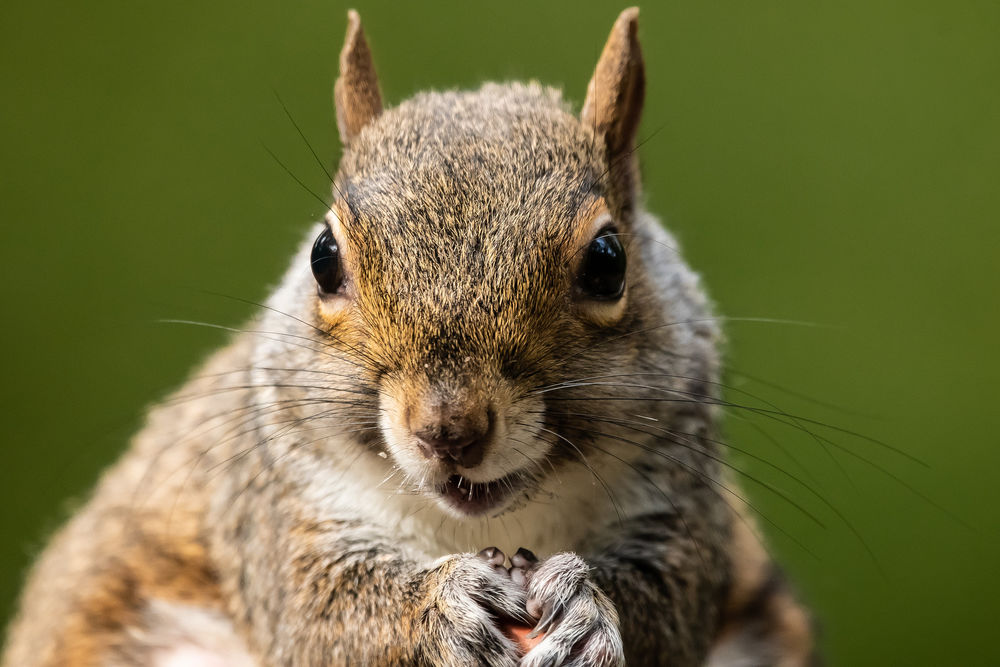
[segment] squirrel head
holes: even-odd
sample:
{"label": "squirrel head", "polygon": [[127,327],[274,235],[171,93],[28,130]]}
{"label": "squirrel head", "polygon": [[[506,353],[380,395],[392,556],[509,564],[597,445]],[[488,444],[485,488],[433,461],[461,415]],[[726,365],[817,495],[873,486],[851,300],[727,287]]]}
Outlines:
{"label": "squirrel head", "polygon": [[[679,259],[670,239],[641,208],[635,146],[644,89],[644,67],[636,35],[638,10],[628,8],[617,19],[590,82],[581,113],[573,114],[558,91],[536,84],[487,84],[475,91],[421,93],[393,108],[384,109],[372,59],[357,13],[351,11],[335,92],[337,123],[345,149],[334,183],[335,200],[313,243],[301,252],[274,303],[312,326],[310,338],[322,332],[322,349],[300,363],[351,377],[354,402],[371,404],[380,426],[369,442],[385,447],[410,484],[456,515],[496,514],[528,497],[543,484],[547,469],[594,456],[604,433],[624,432],[636,442],[649,438],[583,417],[644,413],[655,419],[673,409],[660,394],[636,386],[670,387],[713,376],[715,333],[710,322],[693,320],[707,310],[696,280]],[[634,458],[619,442],[608,445],[617,460]],[[659,374],[643,383],[640,373]]]}

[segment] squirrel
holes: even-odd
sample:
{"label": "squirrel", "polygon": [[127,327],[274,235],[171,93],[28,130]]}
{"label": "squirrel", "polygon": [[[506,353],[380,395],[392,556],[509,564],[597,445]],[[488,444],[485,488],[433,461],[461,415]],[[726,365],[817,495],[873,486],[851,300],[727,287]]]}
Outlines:
{"label": "squirrel", "polygon": [[[336,120],[344,150],[333,184],[333,202],[258,315],[171,397],[153,408],[122,459],[103,475],[90,499],[54,537],[31,570],[2,660],[7,667],[369,665],[809,665],[817,659],[811,618],[767,553],[724,471],[719,408],[721,331],[698,277],[680,258],[675,241],[643,206],[636,139],[645,89],[644,65],[637,36],[638,9],[630,8],[615,21],[577,115],[553,88],[535,83],[484,84],[475,91],[422,92],[392,108],[384,108],[370,50],[357,13],[351,10],[334,91]],[[511,623],[528,624],[541,639],[526,652],[505,629]]]}

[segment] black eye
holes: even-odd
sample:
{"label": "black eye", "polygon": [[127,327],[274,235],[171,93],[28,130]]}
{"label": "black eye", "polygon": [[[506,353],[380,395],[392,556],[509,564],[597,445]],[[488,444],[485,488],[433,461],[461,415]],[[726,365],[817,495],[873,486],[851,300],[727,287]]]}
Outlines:
{"label": "black eye", "polygon": [[338,244],[329,227],[327,227],[317,238],[313,246],[311,256],[311,268],[316,281],[322,294],[333,294],[339,289],[343,282],[343,274],[340,260]]}
{"label": "black eye", "polygon": [[617,233],[612,227],[600,232],[591,242],[586,250],[578,283],[583,293],[592,298],[606,300],[618,299],[624,293],[626,269],[626,255]]}

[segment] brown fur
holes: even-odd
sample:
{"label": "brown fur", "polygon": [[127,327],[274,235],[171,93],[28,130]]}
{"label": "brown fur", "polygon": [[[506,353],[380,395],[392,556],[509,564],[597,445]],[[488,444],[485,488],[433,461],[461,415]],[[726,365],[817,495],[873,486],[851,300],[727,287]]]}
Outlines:
{"label": "brown fur", "polygon": [[[213,652],[237,644],[260,665],[377,664],[597,665],[695,664],[737,656],[746,664],[804,665],[813,649],[806,615],[778,579],[762,547],[720,491],[717,392],[720,335],[698,279],[677,255],[676,244],[641,206],[634,151],[645,82],[634,9],[617,20],[591,82],[581,118],[572,115],[558,92],[535,84],[487,84],[475,91],[422,94],[383,111],[370,53],[356,14],[351,13],[334,100],[345,151],[335,181],[336,198],[326,222],[340,249],[344,280],[333,294],[318,293],[309,269],[310,238],[260,316],[178,393],[154,409],[124,458],[104,476],[90,501],[54,539],[32,572],[4,657],[4,666],[87,666],[149,663],[174,640]],[[468,416],[487,405],[493,423],[480,460],[466,467],[422,453],[413,425]],[[594,236],[610,220],[627,255],[625,292],[612,302],[590,299],[576,287],[582,258]],[[524,587],[476,555],[478,539],[517,541],[543,558]],[[466,518],[444,507],[440,492],[456,478],[508,494],[490,513]],[[498,619],[527,619],[530,610],[540,613],[547,638],[524,657],[499,629]],[[189,629],[203,618],[207,632],[232,633],[201,642]]]}
{"label": "brown fur", "polygon": [[[128,630],[139,622],[150,600],[160,599],[193,604],[212,609],[221,608],[217,574],[204,543],[204,508],[208,500],[204,480],[207,470],[202,466],[190,467],[204,443],[187,436],[224,422],[230,412],[240,408],[237,394],[220,394],[210,413],[192,412],[184,402],[168,403],[152,412],[147,428],[136,438],[132,452],[105,474],[90,503],[58,534],[36,565],[23,596],[22,610],[11,630],[3,665],[101,665],[111,661],[115,654],[129,650]],[[239,345],[219,354],[205,368],[208,377],[230,367],[228,359],[242,351]],[[210,393],[221,386],[218,378],[193,382],[185,391]]]}
{"label": "brown fur", "polygon": [[[810,617],[797,601],[766,552],[757,535],[753,520],[743,507],[733,508],[737,518],[733,525],[730,550],[732,566],[731,574],[732,578],[724,615],[725,620],[716,643],[716,654],[722,656],[729,646],[752,645],[767,645],[768,663],[783,667],[803,667],[816,664],[815,648]],[[720,664],[727,664],[726,660],[719,658]]]}

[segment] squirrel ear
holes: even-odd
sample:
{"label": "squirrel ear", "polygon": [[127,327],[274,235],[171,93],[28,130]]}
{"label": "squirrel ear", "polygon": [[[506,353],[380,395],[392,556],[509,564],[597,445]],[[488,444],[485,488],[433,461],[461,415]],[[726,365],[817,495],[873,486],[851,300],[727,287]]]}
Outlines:
{"label": "squirrel ear", "polygon": [[338,128],[343,145],[349,145],[362,128],[379,115],[382,110],[382,102],[375,70],[370,51],[363,31],[358,13],[354,10],[349,10],[345,42],[340,54],[339,64],[340,70],[334,89],[335,107]]}
{"label": "squirrel ear", "polygon": [[[595,133],[605,141],[609,165],[615,167],[617,161],[626,157],[632,152],[639,123],[645,91],[644,64],[637,36],[638,7],[631,7],[623,11],[615,22],[588,86],[587,95],[581,113],[581,121],[594,129]],[[630,172],[630,165],[622,165]]]}

